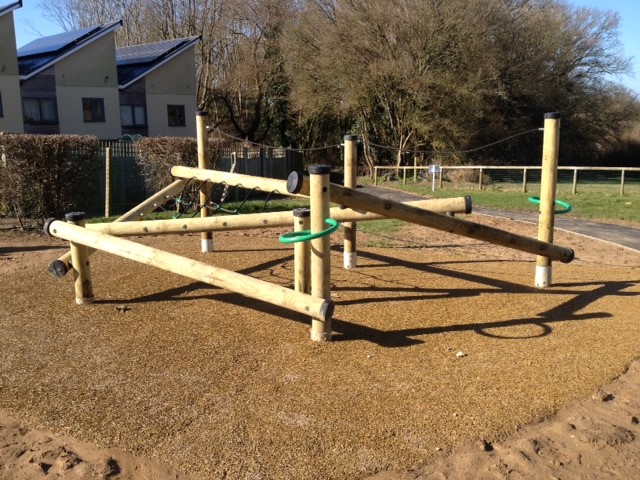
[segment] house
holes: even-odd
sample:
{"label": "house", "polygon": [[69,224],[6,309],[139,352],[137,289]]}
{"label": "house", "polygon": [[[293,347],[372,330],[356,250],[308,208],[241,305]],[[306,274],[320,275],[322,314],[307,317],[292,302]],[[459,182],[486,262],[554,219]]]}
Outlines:
{"label": "house", "polygon": [[13,11],[22,7],[22,0],[4,6],[0,5],[0,132],[23,133],[24,129],[22,119],[19,73],[17,57]]}
{"label": "house", "polygon": [[195,115],[196,107],[195,45],[201,40],[200,36],[125,47],[116,49],[116,58],[120,96],[120,115],[123,134],[137,134],[145,136],[171,136],[192,137],[196,135]]}
{"label": "house", "polygon": [[25,133],[34,133],[92,135],[102,139],[119,138],[122,134],[120,115],[117,72],[115,58],[115,33],[122,25],[122,20],[98,26],[66,32],[37,39],[17,50]]}

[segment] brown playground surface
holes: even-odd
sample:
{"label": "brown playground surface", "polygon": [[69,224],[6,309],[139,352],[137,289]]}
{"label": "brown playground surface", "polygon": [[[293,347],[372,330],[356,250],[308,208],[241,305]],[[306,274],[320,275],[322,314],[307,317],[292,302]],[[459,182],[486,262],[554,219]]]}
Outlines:
{"label": "brown playground surface", "polygon": [[[103,253],[92,256],[95,305],[75,306],[71,274],[59,281],[46,274],[46,265],[67,250],[65,242],[35,233],[0,232],[0,479],[74,478],[235,479],[357,479],[375,475],[379,479],[484,478],[640,478],[640,369],[636,361],[640,356],[640,253],[565,232],[556,232],[556,243],[576,249],[576,260],[570,264],[554,263],[552,289],[533,289],[535,256],[424,228],[406,227],[391,239],[359,234],[359,268],[343,271],[339,233],[333,234],[332,287],[336,306],[333,343],[310,343],[308,317]],[[293,278],[292,248],[276,241],[282,229],[215,234],[216,254],[199,254],[200,236],[138,238],[134,240],[283,285],[290,285]],[[534,237],[536,226],[473,214],[470,219]]]}

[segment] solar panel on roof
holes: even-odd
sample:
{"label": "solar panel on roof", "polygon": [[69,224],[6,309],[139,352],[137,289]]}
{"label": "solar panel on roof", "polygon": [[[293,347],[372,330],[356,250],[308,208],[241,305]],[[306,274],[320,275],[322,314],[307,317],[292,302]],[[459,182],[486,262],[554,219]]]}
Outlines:
{"label": "solar panel on roof", "polygon": [[57,52],[100,29],[102,27],[92,27],[89,28],[65,32],[58,34],[37,39],[18,49],[18,57],[52,53]]}
{"label": "solar panel on roof", "polygon": [[118,65],[123,65],[143,63],[149,63],[154,61],[159,57],[170,51],[185,42],[184,38],[183,39],[171,40],[150,44],[140,45],[118,48],[116,51],[116,60]]}

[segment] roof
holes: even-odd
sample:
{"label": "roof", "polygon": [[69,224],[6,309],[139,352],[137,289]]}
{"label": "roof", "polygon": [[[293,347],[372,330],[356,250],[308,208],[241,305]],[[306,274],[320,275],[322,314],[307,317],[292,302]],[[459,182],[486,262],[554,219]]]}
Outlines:
{"label": "roof", "polygon": [[17,53],[21,80],[28,79],[66,57],[74,53],[107,34],[116,30],[122,26],[122,20],[115,22],[39,38],[18,49]]}
{"label": "roof", "polygon": [[0,17],[11,12],[16,9],[22,7],[22,0],[18,0],[18,1],[11,3],[7,5],[0,5]]}
{"label": "roof", "polygon": [[116,48],[116,59],[118,74],[118,82],[121,89],[126,88],[138,80],[182,53],[197,43],[202,38],[199,36],[177,39],[147,44]]}

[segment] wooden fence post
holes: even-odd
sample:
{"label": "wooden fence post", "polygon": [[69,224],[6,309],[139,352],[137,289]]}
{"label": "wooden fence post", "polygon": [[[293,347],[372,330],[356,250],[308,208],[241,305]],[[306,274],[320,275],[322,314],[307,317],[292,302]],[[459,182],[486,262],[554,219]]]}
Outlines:
{"label": "wooden fence post", "polygon": [[[198,160],[198,169],[209,169],[209,152],[207,128],[206,126],[207,120],[207,112],[203,111],[196,111],[197,140]],[[210,200],[211,190],[211,185],[207,182],[202,182],[200,189],[201,218],[208,217],[208,212],[206,203]],[[203,232],[201,235],[201,253],[213,252],[214,248],[213,236],[213,232]]]}
{"label": "wooden fence post", "polygon": [[[311,253],[310,242],[307,241],[303,242],[296,242],[294,245],[294,289],[299,292],[309,294],[310,292],[310,255]],[[294,223],[294,232],[303,231],[310,229],[310,209],[304,208],[293,209]]]}
{"label": "wooden fence post", "polygon": [[[70,241],[71,263],[74,272],[76,303],[80,305],[94,302],[95,298],[93,292],[89,256],[89,250],[87,246]],[[65,215],[65,219],[69,224],[85,227],[85,212],[72,212]]]}
{"label": "wooden fence post", "polygon": [[[557,178],[557,168],[559,148],[560,120],[561,116],[558,112],[544,114],[544,126],[543,149],[539,220],[538,231],[538,240],[553,244],[554,224],[554,218]],[[536,288],[544,288],[550,286],[552,282],[552,263],[550,258],[538,255],[536,259],[535,284]]]}
{"label": "wooden fence post", "polygon": [[[344,187],[355,189],[357,185],[357,145],[358,137],[354,135],[346,135],[344,138]],[[355,222],[343,222],[344,232],[344,241],[343,264],[344,268],[349,269],[357,266],[357,251],[356,247],[357,239],[357,226]]]}
{"label": "wooden fence post", "polygon": [[110,217],[111,191],[111,148],[106,146],[105,151],[105,213],[105,217]]}
{"label": "wooden fence post", "polygon": [[[310,175],[310,198],[311,220],[311,232],[316,233],[326,229],[327,225],[324,220],[330,217],[330,206],[329,175],[332,167],[326,165],[311,165],[308,170]],[[311,296],[321,298],[327,301],[331,301],[330,251],[330,238],[328,234],[311,240]],[[320,342],[331,340],[332,333],[331,324],[331,319],[321,320],[312,317],[311,340]]]}

